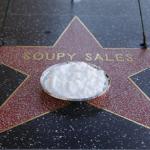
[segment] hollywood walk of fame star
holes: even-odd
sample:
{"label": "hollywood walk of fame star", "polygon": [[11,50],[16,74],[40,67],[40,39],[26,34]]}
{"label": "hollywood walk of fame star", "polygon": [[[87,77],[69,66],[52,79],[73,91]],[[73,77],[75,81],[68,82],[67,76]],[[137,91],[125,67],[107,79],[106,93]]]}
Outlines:
{"label": "hollywood walk of fame star", "polygon": [[[29,76],[23,83],[4,103],[0,108],[0,132],[2,132],[34,119],[45,114],[58,109],[62,107],[67,107],[69,104],[69,102],[61,101],[54,98],[50,97],[43,92],[41,88],[39,80],[42,73],[47,67],[51,65],[56,63],[61,62],[72,60],[80,60],[90,62],[102,67],[108,74],[111,79],[111,87],[107,95],[107,98],[103,99],[98,98],[92,101],[89,101],[88,103],[98,108],[103,109],[132,121],[149,128],[150,126],[150,99],[143,94],[129,79],[131,75],[150,66],[149,57],[150,57],[150,53],[149,49],[145,51],[137,48],[133,49],[127,48],[103,48],[101,45],[80,20],[78,17],[74,17],[66,29],[58,39],[53,47],[45,46],[32,46],[4,47],[0,48],[0,57],[1,63],[5,64],[11,67],[24,72]],[[55,54],[55,58],[51,58],[52,54]]]}

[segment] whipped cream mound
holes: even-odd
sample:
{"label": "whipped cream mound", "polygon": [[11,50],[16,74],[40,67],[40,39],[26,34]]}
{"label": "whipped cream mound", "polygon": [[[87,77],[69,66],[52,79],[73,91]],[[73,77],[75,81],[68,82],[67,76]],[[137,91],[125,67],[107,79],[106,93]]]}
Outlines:
{"label": "whipped cream mound", "polygon": [[83,99],[91,98],[95,96],[99,95],[107,88],[108,84],[108,79],[106,76],[104,71],[102,70],[97,69],[90,65],[84,62],[70,62],[68,63],[57,64],[48,68],[42,75],[41,83],[44,88],[49,93],[53,96],[56,96],[57,98],[66,99],[80,99],[78,100]]}

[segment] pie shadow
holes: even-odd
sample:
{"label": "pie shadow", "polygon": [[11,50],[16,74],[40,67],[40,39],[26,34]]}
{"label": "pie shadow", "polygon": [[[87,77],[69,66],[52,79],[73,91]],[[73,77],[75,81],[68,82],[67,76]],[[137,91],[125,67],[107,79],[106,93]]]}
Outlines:
{"label": "pie shadow", "polygon": [[56,109],[52,112],[51,113],[65,116],[71,118],[83,116],[94,116],[98,113],[104,111],[101,109],[99,109],[89,104],[88,102],[84,101],[66,101],[54,98],[51,96],[50,96],[43,91],[41,91],[40,95],[41,99],[41,103],[43,106],[49,108],[47,109],[51,109],[51,107],[56,107]]}

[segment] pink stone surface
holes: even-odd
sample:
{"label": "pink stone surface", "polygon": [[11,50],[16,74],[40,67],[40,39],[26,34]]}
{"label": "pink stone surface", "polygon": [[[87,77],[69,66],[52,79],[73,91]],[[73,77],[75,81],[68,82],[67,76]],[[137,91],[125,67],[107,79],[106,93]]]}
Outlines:
{"label": "pink stone surface", "polygon": [[[94,100],[87,102],[90,104],[98,108],[104,109],[128,119],[149,128],[150,126],[150,100],[144,96],[142,92],[127,78],[137,72],[145,68],[150,67],[150,50],[134,49],[122,48],[118,49],[104,48],[99,44],[78,18],[74,18],[71,22],[67,29],[61,36],[53,47],[28,47],[24,46],[20,47],[0,47],[0,62],[5,64],[14,68],[22,71],[29,75],[29,77],[22,85],[6,102],[0,109],[0,132],[2,132],[26,122],[44,114],[49,112],[54,111],[60,108],[68,105],[68,102],[61,101],[51,97],[44,93],[41,88],[39,79],[43,71],[48,67],[53,64],[71,60],[71,55],[74,60],[79,60],[84,61],[95,64],[102,67],[107,73],[111,79],[111,86],[107,96],[107,98],[101,99],[98,98]],[[103,62],[101,57],[99,60],[94,60],[97,54],[104,58]],[[92,57],[86,57],[86,55],[91,55]],[[45,58],[49,55],[49,60]],[[132,61],[128,56],[132,56]],[[53,55],[54,59],[50,60]],[[36,54],[40,51],[40,55]],[[114,57],[118,56],[118,60]]]}

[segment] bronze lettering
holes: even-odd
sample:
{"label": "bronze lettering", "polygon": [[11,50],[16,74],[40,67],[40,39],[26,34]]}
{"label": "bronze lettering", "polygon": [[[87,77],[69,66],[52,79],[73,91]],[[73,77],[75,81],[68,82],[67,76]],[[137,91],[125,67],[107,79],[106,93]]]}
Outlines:
{"label": "bronze lettering", "polygon": [[128,62],[132,62],[133,60],[133,59],[132,55],[128,54],[126,54],[126,59]]}
{"label": "bronze lettering", "polygon": [[72,62],[73,59],[76,55],[76,53],[71,54],[67,53],[67,54]]}
{"label": "bronze lettering", "polygon": [[24,60],[30,60],[31,58],[32,57],[30,52],[24,52],[23,57]]}
{"label": "bronze lettering", "polygon": [[106,53],[105,55],[106,61],[113,62],[115,60],[111,58],[110,58]]}
{"label": "bronze lettering", "polygon": [[55,58],[55,53],[50,53],[52,54],[45,52],[46,59],[49,60],[54,60]]}
{"label": "bronze lettering", "polygon": [[100,54],[96,54],[95,61],[97,60],[104,61],[104,59]]}
{"label": "bronze lettering", "polygon": [[35,52],[37,53],[33,54],[33,59],[36,60],[42,60],[44,57],[43,53],[39,52]]}
{"label": "bronze lettering", "polygon": [[65,53],[57,53],[57,60],[61,60],[59,59],[65,57]]}
{"label": "bronze lettering", "polygon": [[85,56],[85,60],[88,61],[92,61],[92,54],[90,53],[86,53]]}
{"label": "bronze lettering", "polygon": [[116,61],[121,62],[125,61],[124,60],[124,58],[123,54],[115,54]]}

